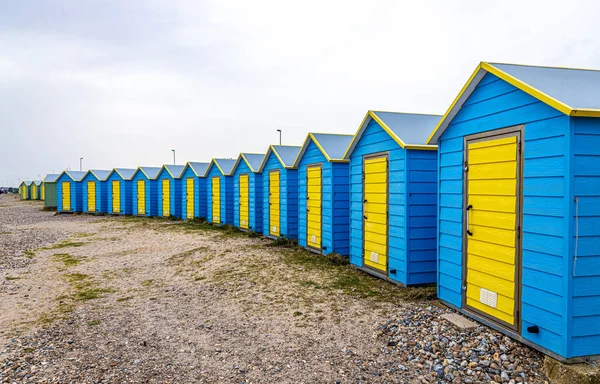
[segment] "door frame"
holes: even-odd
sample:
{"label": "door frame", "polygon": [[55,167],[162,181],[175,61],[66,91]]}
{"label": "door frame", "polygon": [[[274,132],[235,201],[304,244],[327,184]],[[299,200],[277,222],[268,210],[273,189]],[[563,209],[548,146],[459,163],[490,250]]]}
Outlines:
{"label": "door frame", "polygon": [[[146,180],[144,179],[139,179],[135,181],[137,182],[135,187],[137,192],[136,195],[136,211],[135,215],[142,216],[146,216],[148,211],[147,209],[147,205]],[[144,213],[140,213],[140,182],[143,186],[144,196],[143,200],[144,204]]]}
{"label": "door frame", "polygon": [[[321,254],[323,250],[323,162],[319,162],[317,163],[313,163],[306,166],[306,217],[306,246],[311,250],[313,250]],[[309,230],[308,209],[308,180],[309,168],[319,168],[320,172],[320,182],[321,186],[320,191],[320,213],[320,247],[318,248],[309,245],[309,239],[308,234]]]}
{"label": "door frame", "polygon": [[[211,177],[211,221],[213,224],[222,224],[222,217],[221,212],[222,214],[221,190],[222,186],[221,183],[221,176],[215,176]],[[214,184],[213,184],[215,179],[218,179],[219,187],[219,206],[218,210],[219,216],[219,222],[215,223],[214,206],[215,206],[214,195]]]}
{"label": "door frame", "polygon": [[[250,225],[250,172],[245,172],[238,174],[238,226],[240,230],[247,231],[252,229]],[[242,199],[241,192],[241,184],[242,176],[248,176],[247,182],[248,180],[247,188],[248,186],[247,197],[247,209],[248,219],[246,224],[246,228],[242,228],[241,217],[241,203]]]}
{"label": "door frame", "polygon": [[[97,188],[96,181],[90,180],[88,180],[87,183],[86,187],[87,191],[87,201],[88,199],[87,209],[88,213],[96,213],[97,211],[97,195],[96,197],[97,192]],[[90,212],[90,184],[93,183],[94,185],[94,210]]]}
{"label": "door frame", "polygon": [[[512,126],[464,136],[463,145],[463,171],[462,234],[462,285],[461,304],[465,310],[512,331],[521,334],[521,326],[522,302],[521,298],[522,284],[522,243],[523,201],[523,180],[524,154],[523,141],[525,124]],[[468,306],[466,294],[467,290],[468,256],[468,242],[466,212],[468,200],[468,164],[468,144],[504,138],[517,136],[517,167],[516,171],[517,189],[515,196],[517,200],[515,210],[516,219],[515,224],[515,288],[514,292],[515,306],[513,314],[515,321],[514,326],[475,308]]]}
{"label": "door frame", "polygon": [[[388,279],[389,273],[389,262],[390,258],[389,249],[389,232],[390,227],[389,222],[389,161],[390,154],[389,151],[383,151],[364,155],[363,154],[362,161],[362,201],[361,203],[362,207],[361,211],[362,235],[362,260],[361,258],[362,267],[370,273],[378,276],[382,276],[386,279]],[[366,160],[374,158],[380,158],[383,157],[386,159],[386,266],[385,275],[383,275],[383,271],[377,269],[369,266],[364,263],[365,259],[365,245],[366,241],[365,220],[365,181],[366,177],[365,168]]]}
{"label": "door frame", "polygon": [[[268,175],[268,197],[269,209],[268,213],[269,221],[268,219],[269,225],[268,231],[269,235],[268,236],[273,238],[277,238],[282,236],[281,229],[281,194],[282,196],[281,189],[281,168],[277,168],[273,169],[270,169]],[[278,173],[279,177],[278,182],[279,180],[279,220],[278,229],[279,235],[272,234],[271,231],[272,228],[271,221],[271,177],[270,177],[272,173]]]}
{"label": "door frame", "polygon": [[[196,216],[195,208],[196,208],[195,204],[196,186],[195,182],[197,178],[192,176],[190,177],[185,178],[185,195],[186,197],[185,202],[186,214],[184,220],[194,219]],[[192,194],[191,198],[192,202],[192,212],[193,210],[191,217],[189,217],[188,205],[189,201],[188,190],[188,183],[191,179],[192,189]]]}

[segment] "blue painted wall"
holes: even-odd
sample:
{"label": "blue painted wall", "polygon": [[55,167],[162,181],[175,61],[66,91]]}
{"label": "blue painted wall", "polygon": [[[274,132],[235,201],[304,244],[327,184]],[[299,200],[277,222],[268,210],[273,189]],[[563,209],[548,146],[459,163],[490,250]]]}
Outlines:
{"label": "blue painted wall", "polygon": [[570,142],[569,117],[552,108],[492,75],[487,73],[443,134],[439,143],[439,223],[438,258],[439,262],[438,293],[440,299],[461,308],[462,264],[463,164],[464,136],[472,134],[521,124],[525,124],[524,141],[523,225],[522,232],[522,328],[534,324],[540,327],[539,335],[522,332],[523,337],[563,356],[567,356],[567,303],[569,259],[568,212],[571,206],[569,195],[568,154]]}
{"label": "blue painted wall", "polygon": [[[82,188],[80,182],[74,182],[70,177],[64,174],[58,178],[56,183],[57,203],[57,212],[82,212],[83,201],[82,196]],[[67,211],[63,211],[62,206],[62,182],[71,182],[71,210]]]}
{"label": "blue painted wall", "polygon": [[[112,172],[105,183],[107,191],[107,210],[109,214],[131,215],[133,206],[132,201],[132,184],[130,180],[123,180],[120,175],[116,172]],[[117,213],[113,212],[112,201],[113,201],[112,186],[112,182],[116,180],[120,182],[120,204],[121,212]]]}
{"label": "blue painted wall", "polygon": [[234,225],[233,216],[233,180],[232,176],[224,176],[216,166],[212,165],[206,177],[207,215],[208,222],[212,222],[212,177],[220,177],[221,183],[221,194],[220,198],[221,206],[221,224]]}
{"label": "blue painted wall", "polygon": [[157,176],[158,206],[158,216],[162,217],[163,210],[162,207],[162,197],[163,195],[162,180],[169,179],[170,181],[169,187],[170,191],[169,197],[170,199],[170,215],[178,218],[182,218],[182,202],[181,183],[181,179],[174,178],[170,174],[164,167]]}
{"label": "blue painted wall", "polygon": [[571,316],[570,355],[575,356],[595,355],[600,354],[600,119],[588,118],[571,118],[572,139],[571,180],[571,190],[573,195],[577,197],[577,205],[571,197],[571,203],[570,224],[571,232],[569,249],[573,255],[577,243],[577,260],[569,259],[568,264],[573,268],[569,274],[572,280],[571,288]]}
{"label": "blue painted wall", "polygon": [[157,181],[155,180],[148,179],[144,173],[138,170],[135,174],[132,180],[132,215],[138,215],[138,190],[137,181],[141,180],[145,181],[145,204],[146,212],[145,216],[152,217],[158,216],[158,188]]}
{"label": "blue painted wall", "polygon": [[206,186],[206,178],[196,176],[191,167],[187,167],[181,178],[181,212],[182,218],[187,219],[187,178],[194,178],[194,218],[207,218]]}
{"label": "blue painted wall", "polygon": [[293,239],[297,239],[298,233],[298,172],[294,169],[285,169],[274,153],[270,152],[262,173],[263,191],[263,234],[270,237],[269,230],[270,221],[269,214],[269,172],[276,169],[280,171],[280,237],[284,237]]}
{"label": "blue painted wall", "polygon": [[84,178],[81,183],[82,193],[82,211],[88,213],[88,182],[96,182],[96,213],[108,213],[107,199],[108,199],[106,187],[106,183],[103,182],[97,179],[92,173],[88,173]]}
{"label": "blue painted wall", "polygon": [[328,254],[334,252],[345,256],[349,256],[349,232],[350,218],[349,209],[350,205],[349,198],[349,163],[338,162],[334,163],[328,161],[316,145],[311,141],[298,166],[298,241],[300,246],[307,247],[307,214],[306,209],[307,187],[307,166],[315,164],[321,164],[322,170],[322,241],[322,254]]}
{"label": "blue painted wall", "polygon": [[263,219],[262,215],[263,211],[262,180],[262,174],[252,172],[245,161],[242,158],[233,175],[233,194],[234,224],[236,227],[240,227],[240,211],[239,207],[240,197],[240,187],[239,178],[241,174],[249,174],[249,229],[255,232],[262,233],[263,227]]}

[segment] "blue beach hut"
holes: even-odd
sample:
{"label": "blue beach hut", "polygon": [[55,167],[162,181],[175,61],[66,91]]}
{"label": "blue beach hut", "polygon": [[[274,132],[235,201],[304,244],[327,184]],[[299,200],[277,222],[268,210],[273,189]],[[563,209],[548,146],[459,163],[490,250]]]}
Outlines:
{"label": "blue beach hut", "polygon": [[600,71],[488,63],[482,62],[475,70],[427,141],[439,146],[438,295],[443,302],[459,311],[562,361],[580,361],[586,357],[600,355],[600,95]]}
{"label": "blue beach hut", "polygon": [[349,193],[349,162],[343,157],[354,136],[341,134],[309,133],[294,163],[294,167],[298,169],[298,244],[310,250],[324,254],[328,254],[333,252],[349,257]]}
{"label": "blue beach hut", "polygon": [[207,220],[212,223],[217,224],[224,224],[233,225],[233,177],[230,175],[236,160],[230,159],[213,159],[211,161],[207,171]]}
{"label": "blue beach hut", "polygon": [[267,152],[259,170],[263,175],[263,235],[273,238],[285,237],[284,238],[296,239],[298,235],[298,171],[294,167],[294,162],[300,150],[300,146],[271,145]]}
{"label": "blue beach hut", "polygon": [[109,214],[132,215],[132,177],[136,169],[118,168],[114,168],[110,173],[106,180],[107,200],[107,210]]}
{"label": "blue beach hut", "polygon": [[161,169],[160,167],[150,167],[142,166],[137,168],[132,177],[132,214],[138,216],[158,216],[158,187],[157,176]]}
{"label": "blue beach hut", "polygon": [[173,216],[177,218],[182,218],[181,195],[181,176],[184,166],[180,165],[163,165],[157,177],[158,185],[158,216],[163,217],[168,217]]}
{"label": "blue beach hut", "polygon": [[182,203],[181,207],[182,211],[182,218],[186,219],[203,218],[207,217],[206,185],[206,172],[210,163],[198,162],[188,162],[185,166],[181,176],[182,182]]}
{"label": "blue beach hut", "polygon": [[436,280],[436,232],[437,146],[425,144],[428,136],[441,117],[437,115],[368,111],[344,157],[350,161],[350,239],[350,262],[360,269],[395,283],[406,285],[433,284]]}
{"label": "blue beach hut", "polygon": [[71,170],[62,172],[56,181],[57,212],[82,212],[83,208],[82,188],[81,181],[87,172],[77,171],[69,171]]}
{"label": "blue beach hut", "polygon": [[89,170],[82,180],[81,189],[82,187],[82,211],[86,213],[108,213],[108,198],[107,185],[106,181],[110,173],[110,170]]}
{"label": "blue beach hut", "polygon": [[233,193],[234,200],[233,204],[234,212],[234,225],[243,230],[249,230],[255,232],[262,233],[263,218],[262,217],[262,175],[259,171],[260,166],[264,158],[265,154],[244,153],[240,153],[236,161],[232,171],[234,192]]}

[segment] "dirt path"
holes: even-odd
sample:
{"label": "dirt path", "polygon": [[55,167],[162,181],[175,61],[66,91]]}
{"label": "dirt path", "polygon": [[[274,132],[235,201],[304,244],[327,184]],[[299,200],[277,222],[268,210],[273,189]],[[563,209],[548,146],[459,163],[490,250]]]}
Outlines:
{"label": "dirt path", "polygon": [[[0,255],[0,303],[0,381],[97,382],[195,382],[218,383],[262,382],[274,383],[323,382],[474,382],[499,378],[504,370],[515,381],[542,382],[540,355],[483,327],[470,334],[461,334],[441,322],[439,315],[447,311],[431,300],[433,289],[402,289],[364,274],[347,265],[343,259],[318,256],[293,247],[273,247],[273,242],[231,230],[204,225],[149,219],[54,215],[39,211],[39,203],[0,200],[0,239],[9,251]],[[480,362],[497,351],[508,356],[491,373],[485,363],[478,369]],[[32,232],[46,233],[30,243],[37,250],[24,253]]]}

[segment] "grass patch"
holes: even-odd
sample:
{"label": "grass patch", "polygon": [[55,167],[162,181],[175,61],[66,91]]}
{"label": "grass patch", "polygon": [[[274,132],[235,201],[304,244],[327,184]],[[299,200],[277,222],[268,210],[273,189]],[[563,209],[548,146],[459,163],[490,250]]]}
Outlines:
{"label": "grass patch", "polygon": [[192,248],[192,249],[175,254],[169,257],[167,260],[170,264],[180,264],[187,260],[189,257],[197,253],[209,250],[209,247],[203,246],[202,247]]}
{"label": "grass patch", "polygon": [[69,274],[63,275],[66,280],[71,283],[78,283],[83,281],[89,279],[90,276],[85,274],[79,273],[71,273],[73,274]]}
{"label": "grass patch", "polygon": [[70,267],[75,266],[81,263],[81,259],[67,253],[61,253],[57,254],[54,254],[52,259],[56,262],[63,263],[65,269]]}
{"label": "grass patch", "polygon": [[83,238],[90,237],[96,235],[96,233],[87,233],[83,232],[81,233],[76,234],[73,236],[79,238]]}
{"label": "grass patch", "polygon": [[91,326],[96,326],[101,324],[101,321],[99,320],[90,320],[92,321],[88,321],[87,324],[88,326],[93,327]]}
{"label": "grass patch", "polygon": [[88,287],[90,288],[80,290],[76,292],[73,296],[74,300],[79,301],[87,301],[97,299],[104,297],[106,293],[112,293],[116,291],[112,289],[106,288]]}
{"label": "grass patch", "polygon": [[66,241],[47,247],[41,249],[48,250],[60,249],[70,247],[80,247],[86,244],[85,242],[75,242],[66,240]]}
{"label": "grass patch", "polygon": [[30,259],[32,259],[35,255],[35,251],[33,250],[27,250],[23,252],[24,256]]}
{"label": "grass patch", "polygon": [[272,243],[269,243],[265,245],[271,247],[275,247],[292,248],[297,247],[297,242],[296,240],[283,237],[279,237],[275,239],[274,239]]}
{"label": "grass patch", "polygon": [[115,300],[118,302],[123,302],[128,301],[134,298],[134,296],[126,296],[128,297],[124,297],[118,298]]}
{"label": "grass patch", "polygon": [[295,311],[293,314],[294,317],[302,316],[303,314],[303,313],[299,311]]}
{"label": "grass patch", "polygon": [[145,280],[141,282],[141,285],[144,287],[149,287],[153,285],[154,284],[154,280],[150,279],[146,280]]}

